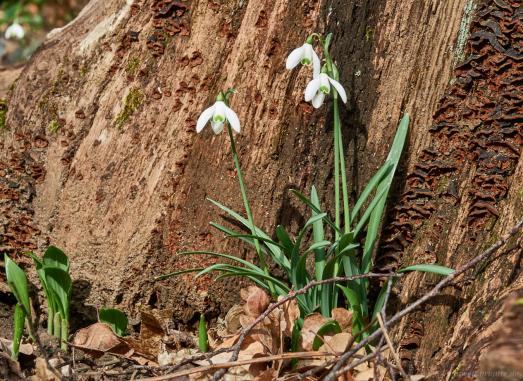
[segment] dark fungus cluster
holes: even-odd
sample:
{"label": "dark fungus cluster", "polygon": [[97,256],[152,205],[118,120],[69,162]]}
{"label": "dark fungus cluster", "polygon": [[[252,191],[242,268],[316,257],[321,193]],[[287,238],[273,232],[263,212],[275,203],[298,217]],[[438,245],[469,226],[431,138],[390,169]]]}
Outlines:
{"label": "dark fungus cluster", "polygon": [[[466,221],[471,231],[480,231],[500,215],[500,204],[507,194],[510,178],[520,157],[523,138],[523,10],[518,1],[488,1],[478,9],[472,23],[467,49],[468,57],[455,71],[455,79],[442,100],[434,116],[434,124],[429,130],[432,137],[432,145],[424,150],[413,170],[408,176],[406,190],[391,215],[391,221],[387,226],[378,260],[378,266],[382,269],[395,269],[401,260],[401,255],[414,240],[417,231],[432,216],[432,233],[437,243],[444,232],[442,225],[449,215],[442,210],[456,210],[456,205],[466,202],[470,205]],[[469,192],[462,192],[459,185],[470,180]]]}

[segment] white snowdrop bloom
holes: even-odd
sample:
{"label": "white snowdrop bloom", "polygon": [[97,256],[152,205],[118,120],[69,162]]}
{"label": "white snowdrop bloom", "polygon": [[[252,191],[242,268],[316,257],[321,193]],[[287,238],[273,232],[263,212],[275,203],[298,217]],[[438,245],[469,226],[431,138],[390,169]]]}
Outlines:
{"label": "white snowdrop bloom", "polygon": [[313,68],[313,77],[316,78],[320,74],[321,68],[321,63],[319,58],[313,47],[310,43],[306,42],[305,44],[300,47],[293,50],[289,55],[286,61],[286,68],[290,70],[296,67],[300,63],[304,65],[310,65],[312,62]]}
{"label": "white snowdrop bloom", "polygon": [[330,93],[331,89],[331,85],[334,87],[344,103],[348,102],[347,101],[347,96],[345,91],[342,85],[337,81],[328,76],[326,73],[320,73],[318,76],[310,81],[305,90],[305,101],[309,102],[312,101],[313,108],[319,108],[323,104],[326,95]]}
{"label": "white snowdrop bloom", "polygon": [[240,133],[240,122],[237,114],[222,101],[221,100],[217,100],[214,105],[213,105],[202,112],[197,121],[196,130],[197,133],[200,133],[209,120],[210,121],[212,129],[215,134],[219,134],[223,130],[225,122],[227,121],[235,132]]}
{"label": "white snowdrop bloom", "polygon": [[25,35],[25,32],[23,28],[19,23],[15,22],[12,24],[6,29],[5,34],[5,38],[7,39],[14,38],[19,39],[23,39]]}

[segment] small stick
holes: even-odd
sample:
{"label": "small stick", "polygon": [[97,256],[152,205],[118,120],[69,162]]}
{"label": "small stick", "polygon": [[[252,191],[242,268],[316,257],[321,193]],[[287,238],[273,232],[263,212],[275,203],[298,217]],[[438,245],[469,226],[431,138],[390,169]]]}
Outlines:
{"label": "small stick", "polygon": [[226,369],[237,366],[254,364],[290,359],[301,358],[299,359],[307,358],[330,357],[336,357],[335,354],[323,352],[292,352],[290,353],[285,353],[265,357],[242,360],[210,365],[206,366],[202,366],[161,376],[141,379],[143,381],[157,381],[170,380],[179,377],[197,373],[201,373],[216,369]]}
{"label": "small stick", "polygon": [[397,364],[397,366],[402,376],[406,381],[410,381],[410,377],[407,374],[402,367],[400,358],[399,358],[398,354],[395,350],[387,330],[382,319],[381,314],[377,314],[377,319],[383,333],[385,340],[386,341]]}

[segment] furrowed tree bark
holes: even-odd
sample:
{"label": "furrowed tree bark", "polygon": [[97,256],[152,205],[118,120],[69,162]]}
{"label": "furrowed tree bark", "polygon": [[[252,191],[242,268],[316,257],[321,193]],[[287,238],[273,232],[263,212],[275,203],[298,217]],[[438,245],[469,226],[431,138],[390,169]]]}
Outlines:
{"label": "furrowed tree bark", "polygon": [[[449,0],[444,2],[418,1],[254,1],[92,0],[72,23],[52,32],[24,70],[9,96],[6,132],[0,137],[1,248],[10,253],[41,249],[52,243],[70,254],[76,294],[86,303],[75,311],[93,319],[93,307],[114,306],[126,309],[133,317],[143,308],[171,309],[177,324],[194,324],[200,311],[211,317],[224,312],[237,300],[238,281],[214,282],[208,278],[194,279],[192,274],[156,283],[154,277],[174,270],[208,265],[209,259],[175,256],[178,251],[197,249],[227,251],[254,261],[255,253],[213,232],[207,222],[220,220],[219,212],[204,199],[210,196],[241,212],[242,204],[226,135],[194,134],[196,118],[220,90],[235,86],[237,93],[230,99],[243,124],[237,144],[256,223],[270,233],[278,223],[294,229],[307,217],[305,209],[288,194],[291,187],[307,191],[315,184],[327,206],[332,194],[332,116],[324,109],[317,111],[303,101],[303,91],[311,73],[305,68],[289,72],[284,69],[286,55],[313,31],[334,32],[334,56],[350,98],[342,116],[352,193],[355,197],[386,156],[398,122],[404,111],[413,115],[409,143],[396,184],[377,257],[378,267],[387,268],[422,262],[458,266],[493,241],[522,215],[521,94],[517,89],[521,68],[521,15],[516,1]],[[451,379],[477,367],[480,350],[486,348],[506,294],[521,287],[519,241],[514,241],[511,254],[480,271],[480,276],[460,290],[453,290],[413,317],[406,319],[396,333],[406,367],[413,372],[428,372]],[[399,286],[395,306],[406,303],[435,282],[434,276],[412,274]],[[474,311],[485,311],[478,319]]]}

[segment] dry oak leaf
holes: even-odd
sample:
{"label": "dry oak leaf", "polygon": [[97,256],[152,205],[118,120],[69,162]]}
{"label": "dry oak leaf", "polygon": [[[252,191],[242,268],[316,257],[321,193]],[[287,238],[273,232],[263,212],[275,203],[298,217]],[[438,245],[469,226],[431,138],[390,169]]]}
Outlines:
{"label": "dry oak leaf", "polygon": [[94,357],[101,357],[104,353],[109,352],[120,346],[122,342],[118,336],[113,331],[110,326],[104,323],[95,323],[87,327],[78,330],[74,337],[73,342],[74,346],[80,349]]}
{"label": "dry oak leaf", "polygon": [[35,375],[34,375],[29,379],[32,381],[61,381],[56,377],[52,371],[48,369],[46,363],[45,359],[39,357],[36,359],[35,368]]}
{"label": "dry oak leaf", "polygon": [[[294,326],[295,323],[300,316],[300,312],[298,304],[295,299],[291,299],[279,307],[283,312],[283,318],[284,322],[281,323],[281,328],[285,336],[291,337]],[[279,296],[278,301],[283,300],[283,296]]]}
{"label": "dry oak leaf", "polygon": [[233,334],[237,332],[241,327],[240,320],[240,316],[245,312],[242,306],[236,304],[228,311],[225,317],[225,324],[226,330],[228,334]]}
{"label": "dry oak leaf", "polygon": [[255,318],[262,314],[266,310],[270,303],[270,299],[266,292],[262,289],[256,286],[250,286],[246,289],[241,289],[240,294],[242,299],[245,301],[244,310],[247,316],[255,317]]}
{"label": "dry oak leaf", "polygon": [[[21,343],[19,349],[19,353],[29,356],[33,355],[34,351],[34,348],[32,344],[26,343]],[[0,338],[0,342],[2,346],[5,346],[10,352],[12,349],[12,341],[4,338]]]}
{"label": "dry oak leaf", "polygon": [[349,333],[344,332],[333,335],[335,336],[324,336],[324,343],[319,349],[320,352],[326,352],[336,354],[340,354],[344,353],[349,345],[353,341],[353,336]]}
{"label": "dry oak leaf", "polygon": [[5,352],[0,348],[0,379],[11,380],[24,380],[25,378],[20,369],[19,364],[15,361]]}
{"label": "dry oak leaf", "polygon": [[352,312],[348,310],[345,308],[334,308],[331,312],[331,314],[332,318],[338,322],[343,332],[352,332]]}
{"label": "dry oak leaf", "polygon": [[312,345],[318,331],[328,320],[328,319],[323,316],[319,313],[313,313],[305,317],[303,325],[301,332],[301,346],[304,351],[312,351]]}

